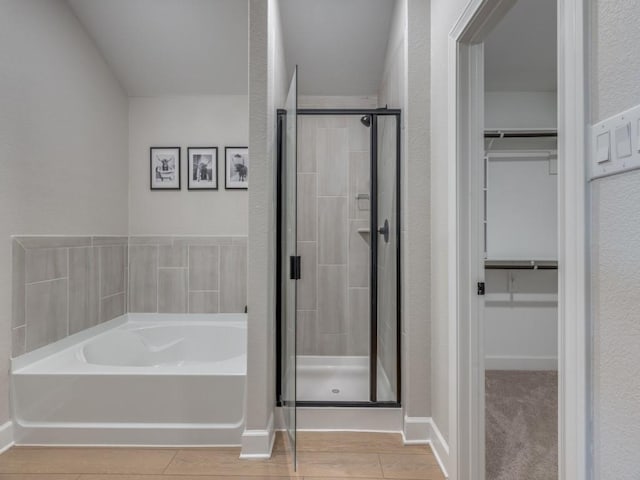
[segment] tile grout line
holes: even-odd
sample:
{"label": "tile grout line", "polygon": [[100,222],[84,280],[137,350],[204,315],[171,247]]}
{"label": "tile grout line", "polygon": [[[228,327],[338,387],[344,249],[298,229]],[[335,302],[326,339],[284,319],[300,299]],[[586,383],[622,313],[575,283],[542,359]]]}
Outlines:
{"label": "tile grout line", "polygon": [[126,263],[127,269],[125,273],[126,275],[126,280],[125,312],[127,315],[130,311],[130,301],[131,295],[130,291],[131,287],[130,270],[130,257],[131,259],[130,244],[129,237],[127,237],[127,242],[125,246],[126,247],[127,261]]}
{"label": "tile grout line", "polygon": [[159,313],[159,289],[160,291],[159,279],[160,267],[159,269],[160,258],[159,260],[160,254],[160,245],[155,245],[156,255],[156,299],[155,312],[153,313]]}
{"label": "tile grout line", "polygon": [[97,301],[97,308],[98,324],[102,324],[102,302],[101,298],[102,294],[102,257],[100,248],[96,246],[91,247],[96,249],[93,253],[94,256],[97,256],[97,274],[98,280]]}
{"label": "tile grout line", "polygon": [[[21,354],[27,353],[27,304],[26,297],[27,299],[26,290],[26,250],[22,244],[18,242],[21,246],[24,252],[23,258],[22,267],[24,279],[23,285],[24,293],[22,301],[23,301],[24,315],[24,325],[25,329],[24,334],[24,350]],[[13,318],[12,319],[12,327],[13,325]],[[13,311],[11,315],[13,316]]]}
{"label": "tile grout line", "polygon": [[218,246],[217,251],[218,249],[217,262],[217,274],[218,300],[218,304],[217,313],[220,313],[221,309],[221,296],[220,292],[221,288],[221,264],[222,246]]}
{"label": "tile grout line", "polygon": [[100,299],[102,300],[106,300],[111,298],[114,297],[125,294],[126,293],[125,290],[123,290],[116,293],[105,296],[101,296]]}
{"label": "tile grout line", "polygon": [[186,309],[188,313],[191,313],[191,304],[190,299],[191,295],[190,282],[190,248],[189,244],[186,245],[187,255],[186,263],[187,275],[187,283],[186,294],[187,298],[186,303],[187,303],[187,307]]}
{"label": "tile grout line", "polygon": [[26,282],[24,287],[28,286],[42,284],[50,282],[52,282],[60,280],[65,280],[69,278],[66,276],[61,276],[63,277],[58,277],[51,279],[43,280],[32,282]]}
{"label": "tile grout line", "polygon": [[70,248],[66,248],[66,260],[67,276],[66,301],[67,312],[66,319],[66,336],[68,337],[70,333],[70,274]]}

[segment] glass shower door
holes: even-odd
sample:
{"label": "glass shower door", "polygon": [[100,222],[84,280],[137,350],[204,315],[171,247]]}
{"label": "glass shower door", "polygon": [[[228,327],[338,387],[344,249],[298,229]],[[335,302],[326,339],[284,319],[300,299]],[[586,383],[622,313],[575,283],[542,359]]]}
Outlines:
{"label": "glass shower door", "polygon": [[300,277],[300,258],[297,254],[297,66],[294,71],[285,105],[286,114],[283,164],[282,215],[283,220],[282,231],[283,244],[282,267],[283,276],[282,283],[282,313],[283,317],[282,342],[282,396],[281,400],[288,439],[295,469],[296,463],[296,376],[297,372],[296,293],[296,282]]}
{"label": "glass shower door", "polygon": [[378,228],[374,247],[377,254],[376,270],[377,302],[376,349],[377,353],[376,366],[376,401],[381,402],[395,402],[399,399],[398,384],[399,347],[398,310],[399,278],[398,274],[399,256],[399,194],[399,126],[397,117],[393,115],[378,115],[376,124],[377,132],[377,146],[375,182],[376,186],[376,209],[374,223]]}

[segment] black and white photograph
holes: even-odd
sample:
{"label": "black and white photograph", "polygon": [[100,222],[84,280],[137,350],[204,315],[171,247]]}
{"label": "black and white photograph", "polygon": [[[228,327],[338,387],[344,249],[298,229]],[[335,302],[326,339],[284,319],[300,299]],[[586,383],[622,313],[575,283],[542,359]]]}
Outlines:
{"label": "black and white photograph", "polygon": [[150,186],[151,190],[180,190],[181,186],[180,177],[180,147],[150,147]]}
{"label": "black and white photograph", "polygon": [[225,164],[225,189],[248,189],[249,163],[249,155],[247,147],[225,147],[225,154],[226,159]]}
{"label": "black and white photograph", "polygon": [[188,190],[218,190],[217,168],[218,162],[218,151],[217,147],[188,147]]}

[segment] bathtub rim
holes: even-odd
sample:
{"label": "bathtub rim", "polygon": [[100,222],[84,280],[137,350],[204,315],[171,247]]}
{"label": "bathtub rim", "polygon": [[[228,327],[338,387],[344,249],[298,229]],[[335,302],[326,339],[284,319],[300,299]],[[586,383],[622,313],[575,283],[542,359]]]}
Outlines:
{"label": "bathtub rim", "polygon": [[[80,348],[87,342],[95,337],[128,324],[152,325],[165,323],[169,324],[183,322],[210,323],[214,322],[219,323],[242,324],[245,329],[247,325],[247,315],[243,313],[192,314],[188,313],[180,314],[150,313],[127,313],[109,321],[93,326],[52,343],[21,355],[10,359],[10,375],[18,375],[39,374],[45,372],[29,372],[25,370],[54,355],[60,354],[74,348]],[[144,368],[151,369],[152,367],[140,367],[137,372],[126,372],[124,368],[137,368],[135,367],[126,367],[119,370],[114,366],[104,366],[109,369],[113,368],[113,372],[88,371],[85,373],[96,375],[114,374],[123,375],[134,374],[143,375],[170,374],[175,375],[176,371],[166,372],[159,372],[143,371]],[[60,372],[60,374],[84,374],[76,372]],[[185,375],[202,373],[192,372],[184,372]],[[234,373],[238,375],[246,375],[246,366],[244,373]],[[47,372],[46,374],[56,375],[58,372]],[[246,349],[242,354],[246,357]]]}

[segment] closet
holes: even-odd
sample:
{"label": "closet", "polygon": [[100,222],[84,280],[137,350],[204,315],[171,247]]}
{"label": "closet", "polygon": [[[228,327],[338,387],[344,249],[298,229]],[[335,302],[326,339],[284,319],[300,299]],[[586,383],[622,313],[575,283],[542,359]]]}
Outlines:
{"label": "closet", "polygon": [[485,299],[485,370],[553,370],[557,368],[557,179],[558,166],[556,130],[550,129],[519,129],[485,130],[484,187],[484,241],[486,294]]}

